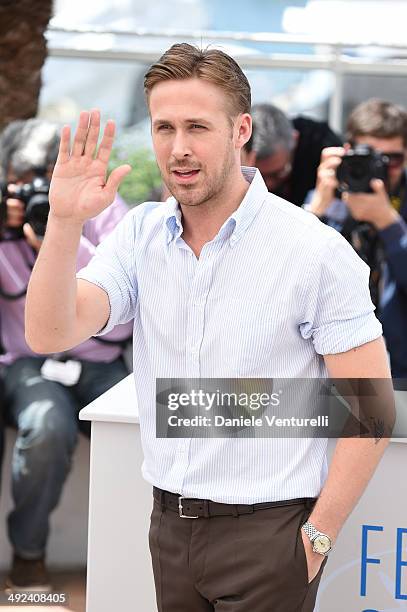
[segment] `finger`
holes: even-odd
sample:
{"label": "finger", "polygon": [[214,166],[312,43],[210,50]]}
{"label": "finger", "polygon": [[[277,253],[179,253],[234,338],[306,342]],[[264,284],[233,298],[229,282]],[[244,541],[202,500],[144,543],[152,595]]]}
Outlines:
{"label": "finger", "polygon": [[342,147],[327,147],[322,150],[321,155],[321,161],[325,161],[326,160],[330,157],[334,156],[338,157],[342,157],[344,153],[344,148]]}
{"label": "finger", "polygon": [[87,136],[84,154],[93,158],[96,148],[99,136],[100,126],[100,113],[98,109],[93,109],[90,115],[90,119],[89,128]]}
{"label": "finger", "polygon": [[335,169],[331,168],[321,168],[319,172],[319,177],[322,178],[334,178],[336,175]]}
{"label": "finger", "polygon": [[379,179],[372,179],[370,182],[370,186],[371,186],[375,193],[381,194],[385,192],[385,186],[383,181]]}
{"label": "finger", "polygon": [[342,158],[337,156],[331,156],[323,161],[320,165],[320,168],[325,168],[332,169],[335,171],[338,166],[342,163]]}
{"label": "finger", "polygon": [[57,163],[64,163],[69,160],[70,154],[70,126],[66,125],[62,128],[59,149],[57,160]]}
{"label": "finger", "polygon": [[112,199],[113,200],[117,192],[119,185],[126,175],[130,173],[132,169],[130,165],[126,164],[119,167],[113,170],[110,175],[104,188]]}
{"label": "finger", "polygon": [[115,124],[113,120],[108,120],[105,127],[102,140],[99,147],[97,155],[97,159],[101,161],[105,164],[108,163],[114,139],[115,133]]}
{"label": "finger", "polygon": [[23,226],[23,231],[25,236],[28,242],[29,241],[37,238],[31,226],[27,223],[26,222]]}
{"label": "finger", "polygon": [[73,144],[72,153],[72,157],[79,157],[83,154],[85,147],[89,124],[89,112],[83,110],[80,114],[78,125],[75,135]]}
{"label": "finger", "polygon": [[[317,188],[321,189],[333,191],[338,188],[339,184],[336,175],[336,169],[332,168],[325,168],[321,167],[318,171],[317,178]],[[334,195],[332,192],[332,197]]]}

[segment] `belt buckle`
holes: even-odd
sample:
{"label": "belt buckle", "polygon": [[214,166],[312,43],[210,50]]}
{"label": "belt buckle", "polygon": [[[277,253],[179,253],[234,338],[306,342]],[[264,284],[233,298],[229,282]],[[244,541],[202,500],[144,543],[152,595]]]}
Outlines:
{"label": "belt buckle", "polygon": [[192,519],[196,519],[200,517],[197,516],[192,516],[184,515],[183,513],[183,509],[182,500],[186,499],[185,497],[181,496],[178,497],[178,502],[179,516],[182,518]]}

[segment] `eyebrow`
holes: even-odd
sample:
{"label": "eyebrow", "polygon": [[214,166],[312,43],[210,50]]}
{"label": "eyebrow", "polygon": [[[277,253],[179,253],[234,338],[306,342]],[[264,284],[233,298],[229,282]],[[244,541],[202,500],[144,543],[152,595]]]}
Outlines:
{"label": "eyebrow", "polygon": [[[209,120],[202,118],[189,118],[182,122],[188,124],[203,124],[207,126],[212,127],[213,125]],[[153,128],[158,127],[161,125],[170,125],[173,123],[169,120],[161,119],[157,119],[157,120],[153,122]]]}

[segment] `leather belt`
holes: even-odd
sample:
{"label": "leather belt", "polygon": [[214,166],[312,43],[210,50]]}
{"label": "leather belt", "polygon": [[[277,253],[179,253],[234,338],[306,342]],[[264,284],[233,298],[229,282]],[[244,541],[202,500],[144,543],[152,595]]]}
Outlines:
{"label": "leather belt", "polygon": [[299,498],[279,501],[258,503],[254,504],[230,504],[220,503],[209,500],[189,498],[153,487],[153,491],[154,499],[160,504],[162,508],[177,512],[181,518],[197,519],[198,518],[209,518],[215,516],[237,516],[245,514],[250,514],[257,511],[277,507],[281,507],[302,504],[311,510],[316,501],[316,498]]}

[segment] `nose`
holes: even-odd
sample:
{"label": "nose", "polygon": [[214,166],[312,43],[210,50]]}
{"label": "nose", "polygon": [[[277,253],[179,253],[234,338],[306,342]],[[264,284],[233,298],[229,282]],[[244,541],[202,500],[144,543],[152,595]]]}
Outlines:
{"label": "nose", "polygon": [[177,130],[174,134],[172,145],[172,156],[176,159],[181,159],[191,155],[191,150],[189,140],[187,134],[181,130]]}

